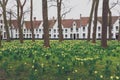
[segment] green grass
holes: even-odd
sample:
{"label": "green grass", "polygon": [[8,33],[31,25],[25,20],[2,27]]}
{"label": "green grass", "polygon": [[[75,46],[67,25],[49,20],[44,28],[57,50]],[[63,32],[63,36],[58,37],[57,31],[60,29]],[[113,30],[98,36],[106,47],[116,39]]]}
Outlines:
{"label": "green grass", "polygon": [[6,77],[7,78],[6,80],[118,80],[116,79],[120,80],[119,78],[120,76],[120,58],[119,60],[120,54],[120,43],[119,43],[116,41],[109,41],[108,44],[109,45],[108,48],[104,49],[100,46],[100,41],[96,41],[98,42],[96,44],[90,43],[86,41],[74,40],[65,41],[61,43],[56,40],[57,41],[51,41],[51,47],[49,48],[44,48],[43,45],[43,41],[37,41],[34,43],[33,43],[30,41],[25,41],[25,43],[24,44],[20,44],[19,41],[13,41],[9,43],[3,41],[2,45],[4,46],[1,48],[0,49],[0,70],[4,70],[5,72],[5,74],[4,75],[0,73],[0,75],[2,75]]}

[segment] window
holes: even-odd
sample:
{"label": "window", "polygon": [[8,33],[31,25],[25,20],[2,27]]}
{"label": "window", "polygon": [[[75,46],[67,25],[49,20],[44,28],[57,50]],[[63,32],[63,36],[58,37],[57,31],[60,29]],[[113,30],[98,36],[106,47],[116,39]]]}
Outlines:
{"label": "window", "polygon": [[51,38],[51,34],[49,34],[49,38]]}
{"label": "window", "polygon": [[75,22],[73,25],[76,26]]}
{"label": "window", "polygon": [[56,33],[56,29],[54,29],[54,33]]}
{"label": "window", "polygon": [[98,38],[101,38],[101,34],[99,32],[98,34]]}
{"label": "window", "polygon": [[3,23],[2,19],[0,22]]}
{"label": "window", "polygon": [[83,27],[83,31],[85,31],[85,27]]}
{"label": "window", "polygon": [[1,24],[1,30],[3,26]]}
{"label": "window", "polygon": [[85,33],[83,33],[83,38],[85,38]]}
{"label": "window", "polygon": [[28,39],[28,35],[27,33],[27,37]]}
{"label": "window", "polygon": [[79,38],[79,34],[77,34],[77,38]]}
{"label": "window", "polygon": [[36,29],[36,33],[38,33],[38,29]]}
{"label": "window", "polygon": [[98,27],[98,31],[102,30],[101,29],[99,25]]}
{"label": "window", "polygon": [[29,33],[30,39],[32,37],[31,33],[30,35]]}
{"label": "window", "polygon": [[49,34],[51,31],[51,29],[49,29]]}
{"label": "window", "polygon": [[116,31],[118,31],[119,30],[117,25],[116,27]]}
{"label": "window", "polygon": [[25,34],[23,34],[23,35],[25,39]]}
{"label": "window", "polygon": [[56,38],[56,35],[54,35],[54,38]]}
{"label": "window", "polygon": [[78,32],[78,28],[76,28],[76,32]]}
{"label": "window", "polygon": [[16,33],[16,37],[17,39],[17,35]]}
{"label": "window", "polygon": [[39,29],[39,33],[41,33],[41,29]]}
{"label": "window", "polygon": [[37,38],[39,38],[39,34],[37,34]]}
{"label": "window", "polygon": [[70,38],[72,38],[72,34],[70,34]]}
{"label": "window", "polygon": [[71,28],[71,33],[73,30],[73,28]]}
{"label": "window", "polygon": [[65,29],[65,33],[67,33],[67,29]]}
{"label": "window", "polygon": [[17,30],[16,28],[16,32],[17,34]]}
{"label": "window", "polygon": [[24,33],[26,33],[26,29],[24,29]]}
{"label": "window", "polygon": [[65,38],[67,38],[67,35],[65,35]]}

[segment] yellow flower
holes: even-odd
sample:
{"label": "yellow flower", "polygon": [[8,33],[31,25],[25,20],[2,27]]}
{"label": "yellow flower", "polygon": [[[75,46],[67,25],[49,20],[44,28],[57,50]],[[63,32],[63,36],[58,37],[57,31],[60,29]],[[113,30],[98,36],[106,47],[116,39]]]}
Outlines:
{"label": "yellow flower", "polygon": [[93,72],[96,74],[99,72],[95,71]]}
{"label": "yellow flower", "polygon": [[100,78],[103,78],[103,75],[100,75]]}
{"label": "yellow flower", "polygon": [[67,80],[70,80],[70,78],[67,78]]}
{"label": "yellow flower", "polygon": [[34,65],[31,67],[34,68]]}
{"label": "yellow flower", "polygon": [[75,72],[78,72],[76,69]]}
{"label": "yellow flower", "polygon": [[117,77],[116,75],[116,79],[119,79],[118,75]]}
{"label": "yellow flower", "polygon": [[113,76],[110,76],[110,79],[113,79]]}

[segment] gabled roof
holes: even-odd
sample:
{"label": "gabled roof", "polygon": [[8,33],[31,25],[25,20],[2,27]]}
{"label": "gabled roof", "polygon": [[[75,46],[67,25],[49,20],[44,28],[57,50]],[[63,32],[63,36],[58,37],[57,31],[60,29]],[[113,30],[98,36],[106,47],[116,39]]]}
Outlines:
{"label": "gabled roof", "polygon": [[64,27],[65,28],[72,28],[73,19],[64,19],[63,21],[62,19],[62,24]]}
{"label": "gabled roof", "polygon": [[[77,23],[76,24],[76,27],[79,28],[80,27],[84,27],[88,24],[89,20],[89,17],[81,17],[81,19],[65,19],[61,21],[62,24],[64,28],[72,28],[73,26],[73,22]],[[33,23],[33,27],[35,28],[39,28],[41,23],[43,22],[40,20],[34,20]],[[53,19],[55,20],[50,20],[48,21],[49,25],[49,28],[53,28],[53,27],[55,24],[57,20]],[[28,30],[29,29],[31,28],[30,23],[30,21],[25,21],[25,26]],[[15,27],[13,28],[18,28],[17,21],[18,20],[12,20],[12,25]],[[118,16],[113,16],[112,19],[112,24],[113,24],[118,20]],[[102,22],[102,17],[98,17],[98,20],[101,24]]]}
{"label": "gabled roof", "polygon": [[53,28],[53,27],[56,22],[56,20],[49,20],[48,22],[49,28]]}
{"label": "gabled roof", "polygon": [[[112,24],[113,24],[117,21],[119,17],[117,16],[112,16]],[[98,17],[98,21],[102,24],[102,17]]]}
{"label": "gabled roof", "polygon": [[[42,21],[33,21],[33,28],[39,28]],[[25,21],[25,26],[27,29],[31,29],[31,22],[29,21]]]}
{"label": "gabled roof", "polygon": [[11,20],[12,24],[14,27],[14,28],[18,28],[17,20]]}
{"label": "gabled roof", "polygon": [[89,17],[81,17],[80,24],[81,22],[81,26],[86,26],[89,22]]}

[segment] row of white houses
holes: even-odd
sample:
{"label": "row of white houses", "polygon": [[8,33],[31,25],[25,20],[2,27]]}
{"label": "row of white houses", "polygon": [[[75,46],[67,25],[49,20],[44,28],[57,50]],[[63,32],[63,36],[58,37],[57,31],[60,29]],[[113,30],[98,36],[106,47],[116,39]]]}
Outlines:
{"label": "row of white houses", "polygon": [[[88,27],[88,23],[89,17],[80,17],[80,19],[66,19],[62,20],[62,24],[63,34],[64,39],[87,39]],[[49,21],[49,35],[51,36],[48,36],[52,39],[58,39],[58,21],[54,18],[50,20]],[[37,39],[42,39],[43,37],[43,25],[42,27],[43,23],[42,20],[36,20],[36,19],[35,17],[33,21],[34,28],[34,32],[36,40]],[[113,16],[112,19],[112,26],[113,24],[112,31],[112,38],[115,39],[117,34],[118,34],[119,28],[119,17],[117,16]],[[17,22],[16,20],[12,20],[12,28],[10,28],[10,37],[14,39],[19,38],[19,33],[18,29]],[[31,30],[30,21],[25,21],[23,27],[23,33],[24,38],[32,38]],[[99,16],[97,23],[97,27],[96,38],[99,39],[101,38],[101,32],[102,28],[101,19]],[[0,18],[0,29],[2,32],[2,38],[5,39],[6,39],[6,32],[5,30],[2,15]],[[91,33],[91,37],[92,39],[93,27],[93,22],[92,20]],[[108,35],[107,33],[107,37],[109,36],[109,32],[107,30]]]}

